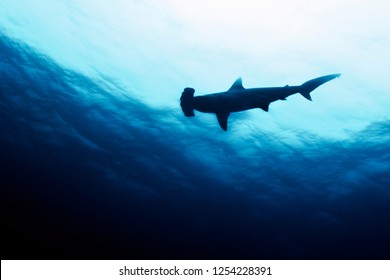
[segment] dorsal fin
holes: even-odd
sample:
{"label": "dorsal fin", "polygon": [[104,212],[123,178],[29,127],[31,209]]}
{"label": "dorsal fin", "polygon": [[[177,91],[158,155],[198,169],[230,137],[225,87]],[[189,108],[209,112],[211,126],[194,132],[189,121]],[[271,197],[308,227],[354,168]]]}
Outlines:
{"label": "dorsal fin", "polygon": [[240,90],[244,89],[243,84],[242,86],[242,81],[241,77],[237,79],[233,84],[228,91],[235,90]]}

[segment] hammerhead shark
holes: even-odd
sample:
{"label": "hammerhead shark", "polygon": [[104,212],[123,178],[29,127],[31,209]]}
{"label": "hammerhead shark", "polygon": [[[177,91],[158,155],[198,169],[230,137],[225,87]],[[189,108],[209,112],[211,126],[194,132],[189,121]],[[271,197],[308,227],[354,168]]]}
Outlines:
{"label": "hammerhead shark", "polygon": [[329,75],[323,76],[308,81],[299,86],[270,87],[260,88],[244,88],[242,84],[242,79],[238,78],[226,92],[222,92],[199,96],[194,97],[195,90],[189,87],[185,88],[180,99],[180,104],[183,112],[186,117],[195,117],[194,110],[206,113],[215,113],[217,117],[220,127],[225,131],[227,131],[228,118],[231,113],[257,108],[261,109],[268,112],[270,103],[279,100],[285,100],[288,96],[299,93],[308,100],[312,101],[310,93],[315,89],[323,84],[340,76],[342,74],[333,74]]}

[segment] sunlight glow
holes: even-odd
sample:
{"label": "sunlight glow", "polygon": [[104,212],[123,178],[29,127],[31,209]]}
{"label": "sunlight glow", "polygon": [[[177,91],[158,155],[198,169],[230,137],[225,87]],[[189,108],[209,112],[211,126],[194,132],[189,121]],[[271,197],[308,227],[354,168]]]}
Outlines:
{"label": "sunlight glow", "polygon": [[[306,0],[290,1],[253,1],[249,0],[231,1],[181,1],[177,0],[155,1],[134,1],[116,0],[108,2],[87,0],[39,1],[39,5],[34,1],[22,2],[5,0],[0,3],[0,24],[4,32],[31,45],[65,66],[74,69],[103,82],[109,78],[128,91],[128,95],[152,106],[173,108],[177,109],[180,91],[187,86],[195,87],[198,94],[226,90],[238,76],[242,76],[246,87],[279,86],[286,84],[298,84],[320,75],[340,72],[344,74],[337,83],[318,90],[314,95],[314,103],[307,105],[304,100],[294,99],[288,101],[291,106],[271,105],[271,109],[276,111],[274,118],[289,115],[293,125],[299,130],[303,111],[312,115],[308,119],[322,118],[331,128],[331,135],[346,135],[343,126],[338,122],[342,114],[343,123],[358,130],[379,117],[389,117],[390,96],[387,83],[390,42],[390,24],[387,13],[390,8],[390,2],[377,0],[352,2],[348,1],[324,1],[320,3]],[[314,124],[310,128],[321,134],[330,134]],[[278,111],[279,107],[296,109],[297,118],[290,110]],[[119,96],[119,92],[112,93]]]}

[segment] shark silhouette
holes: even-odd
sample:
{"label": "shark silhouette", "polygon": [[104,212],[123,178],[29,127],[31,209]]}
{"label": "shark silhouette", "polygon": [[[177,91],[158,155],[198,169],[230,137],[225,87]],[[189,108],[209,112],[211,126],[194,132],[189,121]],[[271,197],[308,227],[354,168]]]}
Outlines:
{"label": "shark silhouette", "polygon": [[220,127],[225,131],[227,131],[228,116],[232,113],[257,108],[261,109],[268,112],[270,103],[279,100],[286,100],[287,97],[296,93],[299,93],[307,99],[311,101],[310,92],[325,83],[340,76],[342,74],[332,74],[313,79],[306,82],[299,86],[272,87],[260,88],[252,88],[246,89],[243,87],[241,78],[238,78],[233,84],[228,91],[200,96],[194,97],[195,90],[188,87],[184,89],[180,99],[180,105],[185,116],[190,117],[195,116],[194,111],[195,110],[206,113],[215,113],[217,117]]}

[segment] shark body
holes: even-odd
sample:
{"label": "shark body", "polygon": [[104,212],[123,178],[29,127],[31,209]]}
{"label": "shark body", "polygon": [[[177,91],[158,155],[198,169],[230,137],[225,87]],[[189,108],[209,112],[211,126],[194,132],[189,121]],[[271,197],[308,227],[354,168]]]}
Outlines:
{"label": "shark body", "polygon": [[294,94],[299,93],[307,99],[311,101],[311,97],[310,92],[323,84],[340,76],[342,74],[332,74],[313,79],[306,82],[299,86],[272,87],[258,88],[249,88],[247,89],[243,87],[241,78],[238,78],[228,90],[224,92],[215,93],[194,97],[195,90],[188,87],[184,89],[180,99],[181,108],[185,116],[190,117],[195,116],[194,111],[195,110],[206,113],[215,113],[220,127],[227,132],[228,117],[232,113],[257,108],[268,111],[270,103],[279,100],[286,100],[287,97]]}

